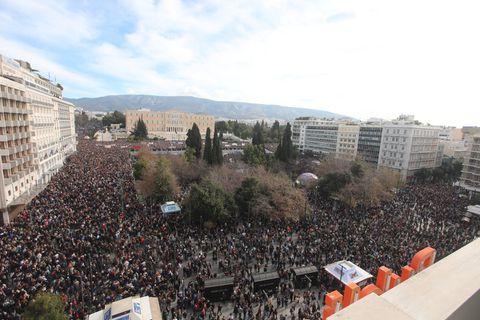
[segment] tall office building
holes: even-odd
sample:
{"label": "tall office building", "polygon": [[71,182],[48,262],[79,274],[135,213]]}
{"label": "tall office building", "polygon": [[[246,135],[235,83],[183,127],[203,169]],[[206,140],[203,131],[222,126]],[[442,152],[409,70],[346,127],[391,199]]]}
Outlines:
{"label": "tall office building", "polygon": [[142,118],[146,125],[149,137],[155,137],[170,140],[185,140],[188,130],[192,128],[194,122],[196,123],[203,137],[206,133],[207,128],[211,128],[212,134],[215,126],[215,120],[213,116],[200,114],[194,114],[173,110],[163,112],[151,111],[148,109],[141,109],[137,110],[126,110],[126,128],[128,133],[132,132],[138,120]]}
{"label": "tall office building", "polygon": [[418,124],[411,118],[399,117],[399,119],[383,125],[383,130],[378,162],[378,167],[387,167],[399,171],[402,178],[405,179],[411,176],[418,170],[424,168],[429,169],[437,167],[441,164],[438,159],[441,158],[441,151],[439,148],[439,138],[440,128],[436,127]]}
{"label": "tall office building", "polygon": [[1,155],[0,196],[0,208],[4,223],[9,223],[9,212],[27,203],[49,182],[51,177],[62,165],[66,157],[76,150],[76,139],[74,123],[74,105],[62,99],[62,87],[53,83],[32,70],[28,62],[14,60],[0,55],[0,151]]}
{"label": "tall office building", "polygon": [[367,124],[369,123],[360,125],[359,132],[358,149],[357,153],[359,158],[364,161],[371,164],[376,166],[378,165],[378,161],[381,143],[383,128],[381,124]]}
{"label": "tall office building", "polygon": [[466,155],[464,159],[462,174],[461,179],[461,185],[466,189],[473,192],[480,193],[480,135],[474,135],[470,137],[470,141]]}
{"label": "tall office building", "polygon": [[340,121],[328,119],[319,119],[311,117],[304,117],[294,120],[292,127],[292,143],[298,148],[300,152],[310,151],[316,153],[330,154],[337,158],[349,160],[355,160],[357,153],[357,149],[359,134],[359,125],[346,121]]}

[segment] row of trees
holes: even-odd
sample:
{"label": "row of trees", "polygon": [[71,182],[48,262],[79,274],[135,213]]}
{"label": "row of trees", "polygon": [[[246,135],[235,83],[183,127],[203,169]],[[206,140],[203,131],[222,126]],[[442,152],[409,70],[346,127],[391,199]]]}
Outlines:
{"label": "row of trees", "polygon": [[177,197],[179,190],[176,178],[172,171],[169,159],[163,156],[157,157],[151,153],[147,147],[142,147],[137,155],[138,159],[134,166],[134,176],[137,181],[137,185],[140,192],[147,202],[151,205],[173,200]]}
{"label": "row of trees", "polygon": [[137,188],[150,206],[172,200],[178,200],[179,190],[189,190],[189,194],[183,202],[187,220],[193,223],[202,223],[207,221],[214,223],[246,218],[257,215],[278,219],[282,218],[297,219],[306,212],[307,204],[305,191],[295,188],[286,174],[275,174],[262,167],[248,169],[242,172],[228,166],[213,167],[207,165],[205,161],[196,161],[188,162],[185,157],[171,155],[156,157],[145,147],[138,152],[138,160],[134,166],[134,175],[137,180]]}
{"label": "row of trees", "polygon": [[362,206],[365,207],[377,206],[383,201],[389,200],[393,197],[395,189],[400,186],[400,178],[398,173],[386,168],[377,169],[363,162],[349,162],[331,158],[325,160],[317,170],[317,174],[320,178],[317,184],[313,186],[312,192],[314,197],[319,199],[333,197],[352,207]]}
{"label": "row of trees", "polygon": [[[219,134],[215,128],[213,136],[213,142],[211,136],[211,129],[207,128],[205,141],[205,145],[203,147],[203,160],[210,165],[223,165],[223,155],[221,139],[223,138]],[[187,134],[187,138],[185,142],[187,149],[186,151],[187,157],[190,161],[188,154],[192,152],[196,159],[202,159],[202,140],[200,131],[197,124],[195,122],[190,130],[188,130]]]}
{"label": "row of trees", "polygon": [[[278,143],[281,139],[284,126],[280,126],[280,124],[276,119],[270,128],[265,121],[258,122],[252,127],[251,125],[243,123],[236,121],[228,120],[230,121],[220,121],[216,122],[215,127],[219,132],[224,133],[231,133],[234,135],[243,139],[248,139],[252,138],[255,142],[259,144],[270,143]],[[261,132],[261,136],[257,135]]]}
{"label": "row of trees", "polygon": [[141,117],[136,123],[133,129],[130,133],[134,140],[143,140],[148,138],[148,131],[145,123]]}
{"label": "row of trees", "polygon": [[90,117],[84,112],[75,115],[75,123],[76,129],[79,133],[87,135],[91,137],[99,130],[105,127],[109,127],[113,124],[119,124],[123,127],[125,127],[125,116],[122,112],[118,111],[114,111],[113,113],[108,113],[100,120],[95,117]]}
{"label": "row of trees", "polygon": [[102,121],[96,118],[89,118],[87,114],[84,112],[80,113],[82,114],[75,114],[75,128],[77,132],[81,135],[85,135],[90,137],[94,137],[95,132],[102,129],[103,127]]}
{"label": "row of trees", "polygon": [[[269,166],[272,160],[267,157],[264,146],[265,142],[261,125],[257,122],[253,129],[252,144],[244,148],[243,159],[247,164],[254,166]],[[277,160],[285,163],[289,163],[297,157],[297,153],[292,142],[292,133],[290,124],[288,122],[282,136],[273,157]]]}
{"label": "row of trees", "polygon": [[109,127],[113,124],[119,124],[122,126],[120,127],[125,127],[126,122],[126,118],[124,114],[121,112],[116,110],[112,113],[107,113],[102,119],[102,124],[105,126]]}
{"label": "row of trees", "polygon": [[225,166],[216,170],[212,170],[197,183],[192,184],[191,191],[184,204],[188,221],[195,223],[203,223],[207,221],[211,223],[216,223],[239,219],[247,219],[254,216],[260,216],[272,219],[292,219],[296,220],[306,213],[308,208],[306,196],[303,190],[294,187],[287,176],[274,174],[262,168],[254,168],[247,172],[241,173]]}
{"label": "row of trees", "polygon": [[428,182],[445,182],[456,181],[460,178],[463,166],[462,162],[458,160],[448,159],[443,161],[441,166],[436,168],[430,169],[423,168],[415,172],[414,177],[416,181],[421,183]]}

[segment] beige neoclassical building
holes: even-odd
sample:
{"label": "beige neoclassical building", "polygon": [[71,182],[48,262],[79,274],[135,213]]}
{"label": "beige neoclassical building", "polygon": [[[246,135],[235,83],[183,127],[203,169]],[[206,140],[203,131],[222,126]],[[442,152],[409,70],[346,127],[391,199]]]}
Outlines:
{"label": "beige neoclassical building", "polygon": [[168,140],[185,140],[188,130],[192,127],[193,123],[197,124],[203,137],[205,134],[208,127],[213,131],[215,124],[215,120],[213,116],[201,114],[193,114],[174,110],[170,110],[163,112],[155,111],[151,111],[148,109],[140,109],[138,110],[126,110],[126,126],[127,132],[131,132],[140,118],[145,122],[148,132],[149,137],[156,137]]}

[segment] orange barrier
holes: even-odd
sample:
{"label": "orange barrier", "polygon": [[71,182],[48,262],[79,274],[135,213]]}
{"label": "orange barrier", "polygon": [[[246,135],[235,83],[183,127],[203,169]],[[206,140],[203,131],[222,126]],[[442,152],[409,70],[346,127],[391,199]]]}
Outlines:
{"label": "orange barrier", "polygon": [[342,307],[344,308],[358,300],[360,295],[360,288],[357,284],[352,282],[352,283],[347,284],[345,287],[343,300]]}
{"label": "orange barrier", "polygon": [[404,266],[403,268],[402,266],[401,281],[402,282],[403,282],[407,280],[411,277],[415,275],[415,269],[409,266]]}
{"label": "orange barrier", "polygon": [[323,320],[324,320],[331,315],[337,312],[341,309],[342,305],[342,299],[343,297],[341,293],[336,290],[334,291],[326,294],[325,299],[325,306],[323,316]]}
{"label": "orange barrier", "polygon": [[392,270],[384,266],[383,266],[378,269],[376,284],[376,286],[379,288],[383,291],[387,291],[389,289],[391,274],[392,274]]}
{"label": "orange barrier", "polygon": [[388,289],[392,289],[393,288],[399,284],[401,283],[401,277],[394,273],[391,274],[391,275],[389,287]]}
{"label": "orange barrier", "polygon": [[360,299],[361,299],[368,295],[372,293],[379,295],[383,294],[383,291],[375,285],[373,284],[369,284],[360,291]]}
{"label": "orange barrier", "polygon": [[362,289],[355,283],[350,283],[345,286],[344,292],[344,296],[336,290],[325,295],[325,306],[322,319],[325,320],[331,315],[348,306],[370,294],[373,293],[380,295],[412,277],[417,273],[432,265],[435,261],[436,255],[436,250],[430,247],[426,247],[415,254],[410,264],[406,266],[402,267],[402,272],[400,276],[392,272],[390,268],[383,266],[378,269],[376,284],[370,284]]}
{"label": "orange barrier", "polygon": [[417,273],[423,270],[431,265],[435,262],[436,252],[436,250],[430,247],[427,247],[416,253],[412,260],[410,264],[411,266]]}

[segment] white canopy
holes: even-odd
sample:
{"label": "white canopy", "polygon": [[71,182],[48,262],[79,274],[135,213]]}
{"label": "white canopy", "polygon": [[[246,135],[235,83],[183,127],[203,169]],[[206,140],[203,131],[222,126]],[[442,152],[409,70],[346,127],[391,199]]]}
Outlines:
{"label": "white canopy", "polygon": [[358,283],[373,277],[372,275],[358,266],[351,262],[346,260],[342,260],[328,265],[324,267],[324,269],[345,285],[352,282]]}

